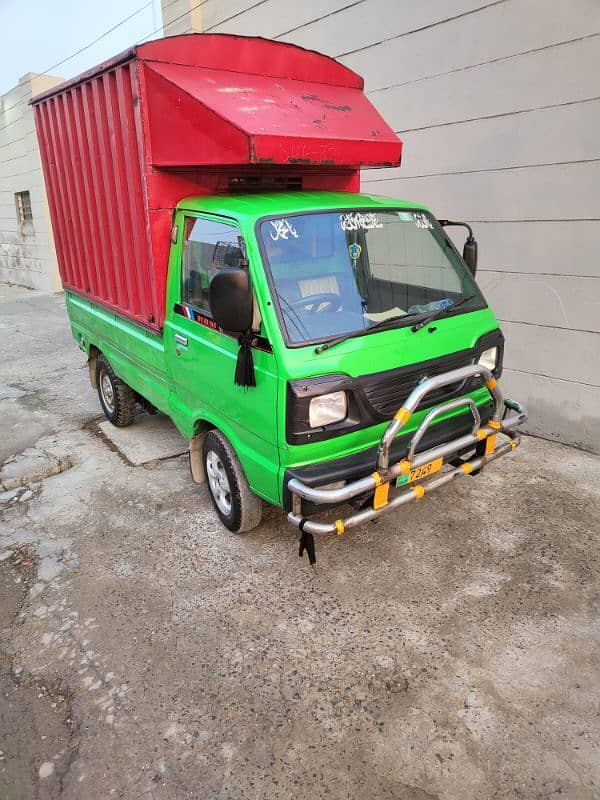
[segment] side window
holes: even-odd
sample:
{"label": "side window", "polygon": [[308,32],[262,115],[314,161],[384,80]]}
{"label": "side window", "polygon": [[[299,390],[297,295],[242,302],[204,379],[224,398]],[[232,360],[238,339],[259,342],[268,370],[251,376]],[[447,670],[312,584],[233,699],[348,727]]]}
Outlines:
{"label": "side window", "polygon": [[239,266],[242,262],[241,235],[238,228],[218,221],[201,218],[185,217],[182,274],[182,301],[196,309],[210,315],[209,294],[210,281],[217,270],[227,266]]}

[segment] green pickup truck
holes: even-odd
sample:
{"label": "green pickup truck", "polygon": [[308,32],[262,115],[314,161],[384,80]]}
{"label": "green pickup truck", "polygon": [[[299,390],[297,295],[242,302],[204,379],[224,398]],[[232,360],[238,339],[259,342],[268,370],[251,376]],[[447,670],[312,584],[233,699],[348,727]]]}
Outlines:
{"label": "green pickup truck", "polygon": [[[207,481],[216,512],[229,531],[249,531],[260,523],[263,500],[285,509],[304,537],[314,533],[340,533],[405,503],[415,501],[458,476],[471,474],[518,446],[517,426],[527,418],[520,404],[503,398],[497,382],[502,370],[504,337],[474,278],[477,250],[470,228],[462,258],[446,232],[449,221],[438,221],[426,207],[405,201],[347,191],[282,187],[266,191],[204,193],[182,198],[171,208],[160,234],[165,253],[164,286],[154,284],[165,313],[159,324],[140,320],[130,299],[144,288],[134,280],[128,285],[131,313],[123,313],[123,303],[106,280],[84,292],[80,277],[64,268],[67,308],[75,338],[89,358],[90,376],[108,420],[121,427],[133,423],[136,405],[148,406],[167,414],[190,443],[190,463],[194,481]],[[54,209],[55,228],[61,230],[60,213]],[[41,110],[55,95],[37,101]],[[41,139],[44,135],[44,118],[37,122]],[[58,180],[49,166],[48,183]],[[246,189],[251,180],[236,180]]]}

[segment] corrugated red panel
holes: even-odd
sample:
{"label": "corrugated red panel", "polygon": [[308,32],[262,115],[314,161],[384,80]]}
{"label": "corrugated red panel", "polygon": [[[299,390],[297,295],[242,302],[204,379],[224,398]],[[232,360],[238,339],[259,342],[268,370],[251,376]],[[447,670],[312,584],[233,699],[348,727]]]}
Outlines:
{"label": "corrugated red panel", "polygon": [[91,298],[151,328],[160,329],[163,323],[170,226],[174,205],[188,195],[227,191],[229,178],[258,172],[303,177],[305,188],[357,190],[359,166],[389,166],[400,163],[401,143],[362,93],[362,78],[327,56],[286,44],[253,38],[218,35],[184,35],[144,44],[34,99],[36,122],[63,286]]}
{"label": "corrugated red panel", "polygon": [[134,101],[136,62],[130,62],[105,72],[96,78],[53,95],[36,106],[36,121],[62,280],[65,287],[103,301],[108,306],[145,324],[155,325],[161,317],[154,288],[141,156]]}

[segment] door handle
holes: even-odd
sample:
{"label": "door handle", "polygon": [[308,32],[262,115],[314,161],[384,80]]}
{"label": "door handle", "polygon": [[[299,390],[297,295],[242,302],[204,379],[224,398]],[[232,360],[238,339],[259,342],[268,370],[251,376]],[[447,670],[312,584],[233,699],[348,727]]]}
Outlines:
{"label": "door handle", "polygon": [[174,338],[177,343],[183,346],[187,346],[188,345],[188,341],[187,337],[182,336],[179,334],[175,334]]}

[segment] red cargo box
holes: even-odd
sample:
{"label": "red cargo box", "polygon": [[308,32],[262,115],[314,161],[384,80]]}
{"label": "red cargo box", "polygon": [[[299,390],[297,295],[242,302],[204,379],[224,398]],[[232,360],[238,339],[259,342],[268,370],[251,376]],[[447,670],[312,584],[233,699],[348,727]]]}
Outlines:
{"label": "red cargo box", "polygon": [[102,65],[31,100],[33,104],[61,276],[65,288],[91,298],[157,331],[162,325],[172,209],[185,196],[251,188],[294,187],[356,191],[359,187],[359,167],[398,166],[402,144],[364,95],[362,78],[329,57],[287,44],[260,39],[224,35],[194,34],[167,38],[134,47]]}

